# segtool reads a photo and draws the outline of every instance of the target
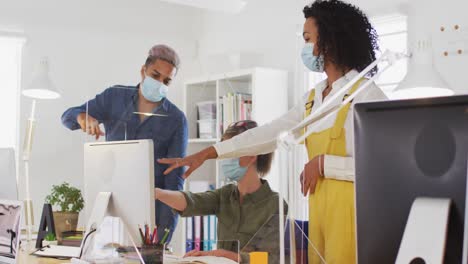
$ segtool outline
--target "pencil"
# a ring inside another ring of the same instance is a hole
[[[162,239],[161,240],[160,244],[164,245],[165,242],[169,234],[169,232],[170,230],[166,228],[165,231],[165,233]]]
[[[158,234],[157,230],[158,228],[156,225],[155,230],[155,236],[153,237],[154,241],[154,244],[157,244],[159,242],[158,240],[158,236],[157,232]]]
[[[138,225],[139,232],[142,240],[143,245],[145,243],[145,239],[140,225]]]
[[[148,246],[149,242],[149,228],[147,224],[145,224],[145,242]]]
[[[155,242],[154,241],[157,234],[156,233],[157,229],[156,225],[153,230],[152,236],[151,239],[151,243],[154,244]]]

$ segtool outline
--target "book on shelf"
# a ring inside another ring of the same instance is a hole
[[[228,93],[220,98],[220,117],[221,119],[219,123],[220,131],[224,132],[231,123],[242,120],[252,119],[252,95],[243,93]]]

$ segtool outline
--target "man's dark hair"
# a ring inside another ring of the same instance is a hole
[[[376,59],[375,51],[379,50],[378,41],[378,35],[366,16],[360,9],[353,5],[337,0],[318,0],[309,5],[304,7],[303,12],[306,18],[314,18],[318,29],[318,39],[316,43],[319,53],[342,69],[347,67],[361,71]],[[378,70],[376,66],[369,72],[370,76],[374,75]]]

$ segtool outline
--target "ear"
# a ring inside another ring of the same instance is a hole
[[[244,156],[239,159],[239,165],[242,167],[249,167],[254,164],[257,160],[257,156]]]
[[[142,80],[144,79],[145,75],[146,66],[144,64],[141,68],[140,72]]]

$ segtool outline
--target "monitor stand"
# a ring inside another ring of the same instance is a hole
[[[92,238],[89,238],[92,232],[96,231],[106,215],[108,211],[108,207],[112,193],[110,192],[99,192],[97,196],[92,210],[86,225],[85,233],[84,234],[86,239],[83,239],[81,246],[82,252],[86,252],[86,246],[89,245]]]
[[[108,212],[108,208],[110,200],[112,193],[110,192],[99,192],[95,200],[94,205],[88,220],[86,227],[85,233],[88,233],[97,228],[101,223]]]
[[[413,203],[409,215],[396,261],[395,264],[443,263],[445,250],[446,236],[447,233],[451,200],[443,198],[437,198],[417,197]]]

